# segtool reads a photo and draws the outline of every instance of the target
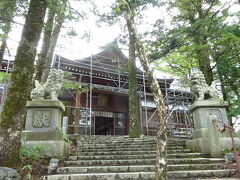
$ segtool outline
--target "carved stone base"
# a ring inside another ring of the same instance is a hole
[[[223,151],[232,149],[232,145],[231,138],[229,137],[220,137],[219,139],[219,143],[216,147],[216,144],[211,144],[209,138],[201,138],[189,140],[186,141],[186,146],[189,150],[190,148],[192,152],[200,152],[205,154],[209,154],[212,157],[223,157]],[[234,141],[236,146],[240,146],[239,138],[235,136]]]
[[[43,100],[37,100],[33,101],[27,101],[27,115],[25,129],[22,133],[22,146],[24,147],[31,148],[38,145],[42,145],[44,147],[43,150],[42,155],[53,156],[63,156],[68,155],[69,145],[64,139],[63,135],[60,130],[61,130],[62,113],[65,109],[65,108],[61,101]]]
[[[193,132],[193,139],[191,140],[186,141],[186,144],[187,148],[191,149],[191,151],[195,152],[199,152],[203,153],[208,154],[210,153],[210,149],[208,137],[208,130],[207,128],[203,128],[198,130],[197,130]]]
[[[62,113],[65,109],[65,108],[61,101],[43,100],[36,100],[34,101],[28,101],[26,106],[27,108],[27,116],[26,121],[25,130],[44,131],[54,131],[58,129],[61,130]]]
[[[225,150],[226,149],[231,149],[231,144],[228,143],[225,147],[221,146],[222,142],[222,138],[226,138],[230,139],[229,132],[222,134],[217,130],[216,126],[212,121],[212,117],[216,118],[219,122],[223,123],[227,123],[228,121],[226,113],[227,102],[215,100],[205,100],[201,101],[197,101],[193,104],[189,108],[193,115],[194,127],[195,131],[193,133],[193,139],[186,142],[187,147],[191,149],[192,151],[204,153],[209,154],[213,157],[220,157],[221,155],[221,151]]]
[[[41,150],[41,154],[42,156],[57,157],[67,157],[69,154],[70,144],[64,141],[23,141],[22,143],[22,147],[31,149],[37,146],[41,145],[43,148]]]
[[[197,101],[192,104],[189,108],[190,111],[192,112],[194,124],[194,129],[197,130],[203,128],[208,128],[208,123],[209,115],[212,114],[217,116],[219,121],[223,122],[224,123],[228,122],[226,111],[226,107],[228,106],[228,103],[224,101],[214,100],[203,100],[201,101]]]

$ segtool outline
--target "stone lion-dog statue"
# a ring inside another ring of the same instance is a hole
[[[216,99],[220,97],[219,92],[212,86],[214,85],[208,86],[206,83],[205,77],[201,71],[197,71],[197,72],[192,73],[190,78],[191,90],[193,91],[194,95],[196,101],[203,100],[212,99]]]
[[[59,93],[62,87],[63,82],[63,78],[64,74],[62,70],[53,68],[53,69],[50,70],[48,78],[45,84],[40,84],[38,80],[35,80],[35,88],[32,90],[31,95],[32,100],[40,100],[47,99],[54,100],[58,100],[57,96]]]

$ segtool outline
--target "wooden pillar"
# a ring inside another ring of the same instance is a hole
[[[139,94],[138,99],[139,112],[139,116],[140,130],[140,135],[144,135],[143,124],[142,110],[141,97]]]
[[[80,90],[76,90],[76,94],[75,105],[75,116],[74,123],[75,121],[74,126],[75,124],[74,129],[74,134],[80,134],[79,119],[80,121],[80,108],[78,108],[82,106],[80,104],[81,96],[81,92]]]

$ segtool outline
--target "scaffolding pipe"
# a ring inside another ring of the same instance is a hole
[[[10,58],[8,58],[8,60],[6,72],[9,72],[10,62]]]
[[[86,108],[85,114],[86,118],[85,116],[86,120],[85,125],[85,135],[88,135],[87,131],[88,127],[87,129],[88,123],[88,111],[89,107],[88,102],[88,91],[86,94],[86,104],[87,110]]]
[[[154,116],[157,111],[157,109],[156,109],[151,116],[148,121],[148,124]]]
[[[91,56],[91,63],[90,78],[90,108],[89,106],[90,110],[89,112],[90,126],[90,130],[89,134],[91,135],[92,121],[92,53]]]
[[[145,116],[146,130],[146,135],[148,135],[148,126],[147,111],[147,105],[146,92],[145,79],[145,75],[143,71],[143,80],[144,94],[145,109]]]
[[[121,76],[119,70],[120,72],[119,67],[119,57],[118,59],[118,83],[119,93],[120,91],[121,85],[121,81],[120,80]]]
[[[61,61],[61,55],[60,55],[58,59],[58,69],[60,69]],[[59,46],[60,52],[61,53],[61,45]]]

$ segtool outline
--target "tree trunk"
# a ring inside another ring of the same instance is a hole
[[[131,13],[126,13],[124,17],[125,17],[130,32],[128,33],[130,34],[134,37],[137,54],[142,65],[147,78],[148,84],[150,84],[150,88],[153,95],[154,100],[157,106],[157,113],[159,120],[158,130],[157,137],[157,141],[156,160],[155,179],[158,180],[166,180],[167,178],[167,170],[166,155],[166,151],[167,129],[167,125],[166,110],[162,94],[157,80],[153,73],[153,69],[151,69],[150,64],[150,62],[146,55],[144,48],[141,42],[135,26],[134,19],[134,15],[130,12]]]
[[[129,29],[130,25],[129,26],[130,21],[127,21],[127,23],[129,34],[129,58],[128,62],[129,80],[129,91],[128,95],[129,103],[129,137],[134,138],[136,138],[140,136],[140,130],[139,111],[138,101],[137,90],[137,86],[136,69],[136,65],[135,60],[136,62],[135,49],[135,38]],[[130,20],[133,21],[133,19]]]
[[[43,39],[41,50],[40,55],[39,53],[37,64],[36,71],[36,75],[35,79],[41,81],[42,74],[44,69],[45,69],[47,56],[50,44],[51,36],[53,28],[54,19],[55,13],[53,9],[53,7],[50,7],[48,11],[48,18],[45,27]]]
[[[1,66],[3,59],[5,50],[7,46],[7,43],[8,35],[11,29],[11,23],[13,19],[16,6],[16,0],[10,0],[12,1],[8,1],[4,3],[3,4],[4,7],[1,7],[1,9],[4,9],[6,13],[7,12],[5,16],[7,16],[5,17],[7,18],[2,21],[4,22],[2,28],[3,33],[3,37],[1,39],[2,43],[0,49],[0,66]]]
[[[219,66],[219,62],[216,62],[217,64],[216,68],[217,66],[217,73],[220,81],[222,96],[223,94],[223,100],[226,101],[227,101],[227,94],[225,86],[225,83],[223,77],[223,73],[222,75],[220,68],[221,70],[220,64]]]
[[[3,145],[0,156],[2,165],[11,167],[20,165],[20,159],[19,155],[21,144],[21,132],[24,120],[25,108],[26,103],[29,97],[32,87],[32,77],[34,69],[34,60],[36,55],[36,51],[41,32],[43,26],[44,20],[47,4],[47,0],[31,0],[29,8],[18,49],[16,55],[14,63],[14,68],[11,74],[10,85],[8,90],[7,99],[4,105],[4,109],[0,125],[0,130],[3,135]]]
[[[48,75],[50,71],[52,61],[54,52],[57,42],[58,37],[63,23],[65,18],[65,12],[67,0],[62,0],[62,1],[64,8],[62,15],[61,13],[57,14],[56,25],[54,26],[53,31],[51,37],[49,49],[46,61],[45,68],[43,71],[42,75],[41,80],[42,83],[46,82]]]
[[[209,50],[208,40],[207,42],[207,38],[204,33],[203,35],[202,29],[210,28],[205,26],[204,27],[204,22],[203,25],[202,25],[196,29],[193,35],[193,39],[194,39],[196,45],[201,47],[196,52],[200,71],[203,73],[206,80],[206,82],[209,86],[212,84],[213,80],[213,74],[211,66],[211,61],[209,55],[210,54],[208,48]],[[207,11],[206,13],[203,9],[203,1],[201,0],[197,1],[196,2],[198,19],[197,21],[203,21],[205,18]],[[194,26],[195,22],[196,24],[196,20],[190,20],[191,26]]]
[[[211,65],[211,61],[209,57],[208,47],[204,47],[204,48],[198,50],[197,53],[197,57],[199,65],[200,71],[203,73],[206,80],[206,83],[210,86],[212,84],[213,80],[213,75]],[[207,42],[204,40],[203,40],[200,38],[201,34],[198,34],[198,36],[194,38],[196,38],[196,44],[200,46],[208,46]]]
[[[6,42],[7,39],[6,38],[2,38],[2,43],[0,49],[0,65],[1,67],[4,55],[5,49],[7,46],[7,40]]]

